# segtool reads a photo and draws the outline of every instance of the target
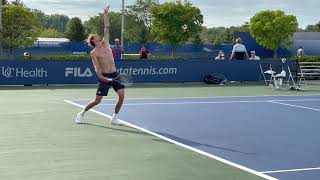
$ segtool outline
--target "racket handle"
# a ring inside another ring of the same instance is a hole
[[[108,81],[113,81],[113,78],[108,78],[107,77]]]

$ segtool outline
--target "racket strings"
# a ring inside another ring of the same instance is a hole
[[[124,74],[120,74],[118,78],[121,84],[123,84],[127,86],[129,86],[133,84],[133,80],[132,80],[131,76]]]

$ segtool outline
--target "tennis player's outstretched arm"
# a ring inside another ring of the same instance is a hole
[[[104,40],[107,46],[109,46],[110,30],[109,32],[110,27],[109,18],[109,11],[110,5],[107,5],[104,9]]]

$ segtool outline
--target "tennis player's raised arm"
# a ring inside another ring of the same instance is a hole
[[[107,46],[109,46],[110,32],[109,28],[110,29],[109,15],[109,11],[110,5],[109,5],[105,7],[104,10],[104,40]]]

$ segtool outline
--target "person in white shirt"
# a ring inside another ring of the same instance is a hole
[[[215,58],[215,60],[225,60],[224,52],[221,50],[220,49],[219,53]]]
[[[297,57],[300,58],[305,55],[304,50],[301,45],[300,47],[297,51]]]
[[[250,53],[251,55],[250,60],[260,60],[260,57],[256,55],[255,51],[251,51]]]
[[[231,60],[235,59],[238,60],[245,60],[249,59],[249,57],[246,49],[244,45],[240,43],[242,43],[241,37],[236,39],[236,43],[233,47],[232,53],[230,59]]]

